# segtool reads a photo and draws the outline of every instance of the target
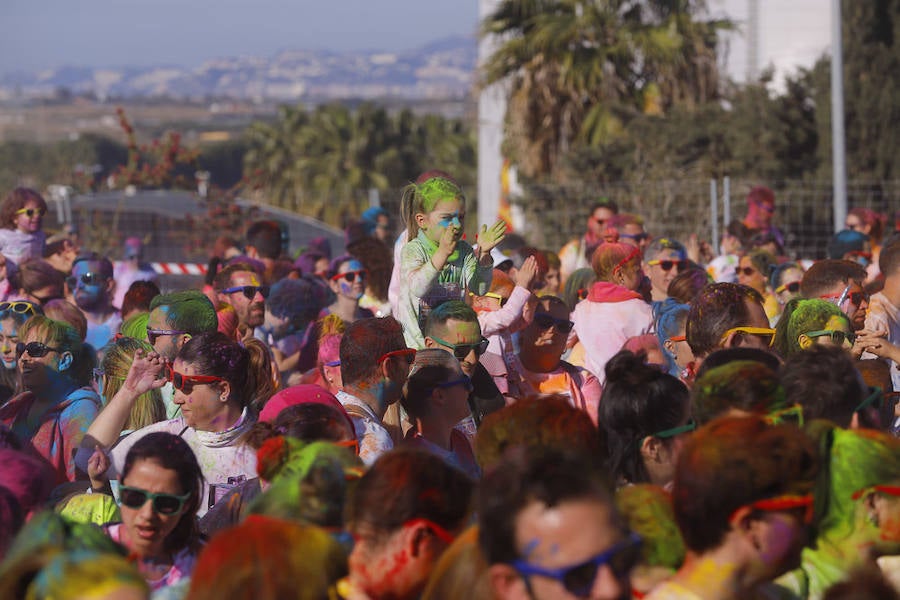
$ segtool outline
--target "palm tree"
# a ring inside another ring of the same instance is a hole
[[[554,174],[559,158],[577,144],[599,146],[619,136],[628,120],[639,113],[663,113],[674,105],[700,104],[718,96],[718,75],[715,59],[716,32],[728,24],[720,21],[699,21],[694,18],[704,7],[703,0],[504,0],[482,24],[482,34],[498,36],[500,46],[482,67],[481,80],[485,84],[507,81],[509,86],[507,149],[525,176],[535,178]]]

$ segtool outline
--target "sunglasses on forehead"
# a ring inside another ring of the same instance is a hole
[[[599,569],[605,565],[609,567],[617,578],[625,578],[640,559],[641,539],[637,534],[632,533],[627,539],[596,555],[581,563],[558,568],[550,568],[530,563],[523,559],[513,560],[511,565],[527,582],[530,577],[538,576],[552,579],[558,582],[570,593],[579,598],[588,597],[591,591]]]
[[[264,298],[268,297],[270,289],[267,285],[258,286],[248,285],[244,286],[235,286],[223,289],[221,293],[230,294],[241,292],[246,298],[252,300],[258,291]]]

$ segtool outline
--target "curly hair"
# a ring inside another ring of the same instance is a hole
[[[29,201],[37,202],[39,208],[46,212],[48,208],[46,202],[38,192],[32,189],[23,187],[17,187],[12,190],[6,195],[0,208],[0,227],[8,229],[16,229],[15,223],[17,216],[17,211],[23,209]]]

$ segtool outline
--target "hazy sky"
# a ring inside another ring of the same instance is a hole
[[[343,50],[359,49],[392,51],[410,49],[450,35],[472,35],[477,31],[479,0],[0,0],[0,73],[21,69],[29,71],[65,65],[100,67],[107,66],[165,64],[196,67],[208,58],[246,55],[269,56],[284,48]],[[772,64],[782,71],[791,71],[799,64],[809,65],[829,45],[829,0],[757,0],[760,12],[760,67]],[[746,38],[740,33],[731,38],[727,69],[731,76],[742,80],[746,66]],[[715,16],[727,15],[740,23],[745,22],[749,0],[706,0]]]
[[[19,69],[32,70],[63,65],[96,66],[167,64],[194,66],[211,57],[249,55],[269,56],[284,48],[347,50],[354,49],[405,50],[451,35],[474,35],[478,25],[478,0],[0,0],[0,22],[4,31],[0,38],[0,73]]]

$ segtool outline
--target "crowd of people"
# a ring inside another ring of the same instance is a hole
[[[374,206],[346,229],[346,247],[336,252],[320,237],[291,257],[281,224],[266,220],[249,223],[243,239],[219,239],[202,289],[161,289],[142,259],[142,240],[128,237],[120,262],[80,246],[72,235],[43,232],[46,203],[35,190],[20,187],[6,194],[0,214],[0,598],[211,599],[593,599],[900,599],[900,234],[872,209],[854,208],[822,257],[786,257],[771,189],[750,189],[746,216],[729,224],[717,250],[693,236],[682,241],[644,228],[644,219],[603,198],[590,208],[584,234],[557,251],[536,248],[502,222],[480,225],[471,245],[465,238],[467,198],[450,173],[429,170],[404,189],[399,216]]]

